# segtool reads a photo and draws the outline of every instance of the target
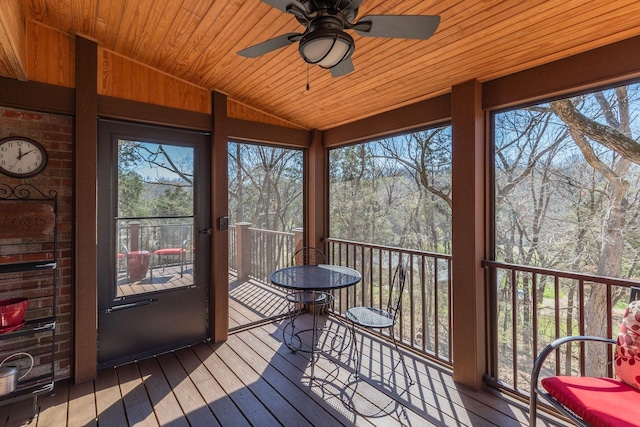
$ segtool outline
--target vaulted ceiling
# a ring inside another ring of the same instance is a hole
[[[238,56],[237,51],[284,33],[302,32],[302,27],[292,15],[280,11],[258,0],[20,0],[25,17],[68,34],[82,34],[96,40],[100,46],[199,86],[227,94],[230,98],[307,129],[327,129],[449,92],[452,86],[470,79],[489,80],[634,36],[640,35],[640,1],[633,0],[363,0],[357,15],[384,14],[440,15],[442,21],[435,34],[425,41],[361,37],[350,31],[357,45],[353,57],[355,72],[333,79],[328,70],[306,64],[297,52],[297,43],[254,59]]]

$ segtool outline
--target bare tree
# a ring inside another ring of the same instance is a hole
[[[229,178],[230,213],[233,221],[250,221],[255,227],[281,231],[290,231],[294,228],[302,226],[302,155],[301,151],[266,146],[235,143],[231,143],[229,150]]]
[[[602,225],[600,254],[595,274],[613,277],[620,277],[622,264],[624,244],[624,235],[628,202],[625,196],[630,185],[625,178],[633,161],[640,162],[640,144],[631,138],[629,105],[626,87],[618,87],[614,99],[607,99],[601,91],[594,94],[606,124],[602,124],[580,112],[576,106],[580,99],[567,99],[551,102],[551,110],[567,124],[571,137],[583,154],[585,159],[607,182],[606,192],[608,200],[607,212]],[[601,320],[607,316],[607,305],[606,290],[605,286],[593,286],[585,306],[585,328],[589,335],[606,336],[606,323]],[[606,356],[602,349],[595,346],[587,346],[587,374],[604,375],[603,368],[606,364]],[[606,159],[601,158],[592,146],[591,141],[611,149],[614,153],[607,153]]]

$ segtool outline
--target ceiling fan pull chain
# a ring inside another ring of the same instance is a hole
[[[308,91],[310,90],[309,75],[309,63],[307,63],[306,66],[306,75],[307,79],[306,86],[306,90]]]

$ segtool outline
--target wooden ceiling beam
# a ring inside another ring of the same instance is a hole
[[[17,79],[23,81],[27,81],[27,73],[25,68],[26,60],[26,34],[25,17],[19,0],[4,0],[2,9],[0,7],[0,75]]]

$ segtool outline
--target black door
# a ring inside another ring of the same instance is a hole
[[[201,133],[151,126],[101,120],[99,124],[98,199],[98,367],[113,366],[203,341],[208,337],[209,266],[206,261],[210,250],[209,216],[209,135]]]

